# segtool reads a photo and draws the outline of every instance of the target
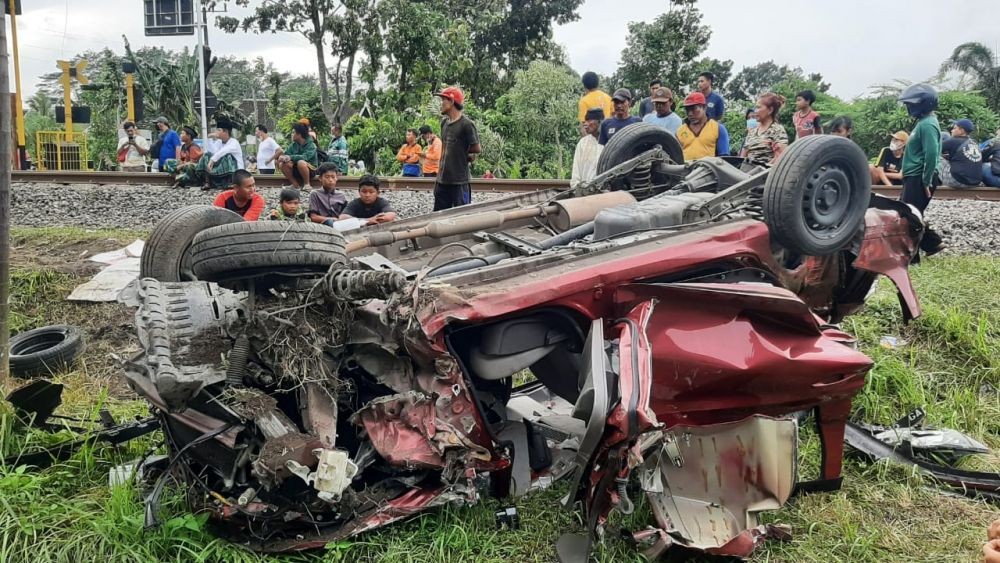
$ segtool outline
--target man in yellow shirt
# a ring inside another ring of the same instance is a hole
[[[578,122],[583,123],[586,119],[587,111],[591,109],[602,109],[604,116],[611,116],[614,111],[612,99],[607,93],[599,89],[599,79],[596,73],[589,71],[583,74],[582,79],[582,83],[587,92],[580,99],[578,105]]]
[[[419,177],[421,173],[420,161],[422,149],[416,141],[417,135],[417,130],[412,128],[407,130],[406,135],[406,142],[399,150],[396,158],[403,164],[402,171],[402,176],[415,177]]]
[[[426,147],[423,154],[423,162],[422,169],[424,177],[436,177],[439,171],[440,161],[442,150],[442,142],[428,125],[422,125],[419,130],[420,134],[426,142]]]
[[[677,131],[676,137],[682,146],[685,160],[689,161],[706,157],[729,156],[729,134],[724,125],[715,120],[708,117],[706,111],[706,97],[700,92],[693,92],[685,98],[683,105],[687,116]]]

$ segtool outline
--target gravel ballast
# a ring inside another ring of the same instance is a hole
[[[66,185],[43,183],[14,183],[12,193],[12,223],[18,227],[72,226],[90,228],[117,228],[149,231],[158,219],[174,209],[193,204],[211,204],[218,191],[204,192],[197,188],[182,189],[154,186],[114,185]],[[947,253],[1000,255],[1000,202],[965,200],[934,200],[928,209],[927,218],[942,235],[948,247]],[[399,191],[382,193],[403,218],[431,212],[434,196],[428,191]],[[280,188],[263,188],[258,191],[266,198],[268,210],[276,206]],[[503,197],[509,194],[476,191],[473,196],[474,202]],[[357,196],[353,191],[347,191],[348,199]],[[303,194],[303,204],[309,197]]]

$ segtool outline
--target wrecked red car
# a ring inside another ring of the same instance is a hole
[[[225,536],[261,551],[313,549],[447,503],[474,503],[485,495],[517,497],[567,478],[571,486],[564,506],[583,510],[586,533],[560,537],[556,547],[561,561],[585,560],[612,510],[631,511],[638,490],[647,496],[658,526],[637,536],[650,558],[677,544],[717,554],[745,556],[771,531],[757,522],[758,512],[779,508],[797,487],[829,490],[839,485],[846,418],[871,362],[835,324],[860,307],[879,273],[895,282],[907,317],[920,314],[906,271],[923,230],[922,218],[910,207],[871,194],[867,163],[861,149],[846,139],[818,135],[795,142],[771,170],[713,157],[685,163],[675,138],[657,127],[637,124],[616,135],[603,151],[597,178],[572,190],[545,190],[361,229],[344,235],[323,225],[239,222],[222,209],[188,207],[165,217],[153,232],[143,259],[143,277],[124,298],[136,307],[136,326],[144,351],[127,363],[129,384],[159,412],[171,458],[171,472],[186,485],[193,509],[209,511]],[[823,446],[820,481],[797,483],[797,412],[814,411]],[[153,491],[147,513],[155,523],[157,493]]]

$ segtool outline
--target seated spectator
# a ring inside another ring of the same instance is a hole
[[[198,180],[195,169],[203,153],[202,148],[193,141],[197,134],[191,126],[184,126],[180,132],[180,145],[177,149],[176,158],[167,160],[164,165],[164,171],[175,175],[174,187],[188,187],[202,182]]]
[[[483,173],[482,178],[485,179],[495,179],[496,177],[492,172],[491,170],[487,170]]]
[[[640,118],[630,115],[631,102],[632,98],[631,92],[625,88],[619,88],[614,93],[612,97],[614,112],[610,118],[604,120],[601,124],[600,134],[598,138],[599,144],[604,145],[617,133],[629,125],[640,122]]]
[[[311,185],[311,178],[318,165],[317,147],[309,135],[308,127],[302,123],[297,123],[293,126],[292,141],[285,150],[279,149],[275,152],[277,165],[285,177],[294,187],[299,188]]]
[[[815,134],[822,134],[823,132],[820,120],[820,116],[811,105],[815,103],[816,97],[813,91],[808,89],[799,92],[796,96],[795,103],[795,111],[792,117],[795,130],[796,139]]]
[[[760,165],[770,166],[778,159],[788,145],[788,136],[784,128],[777,120],[780,111],[785,102],[785,98],[777,94],[768,92],[759,98],[756,107],[756,118],[759,125],[754,129],[749,131],[741,155],[746,157],[749,162]]]
[[[178,158],[178,153],[181,142],[178,133],[172,130],[166,117],[158,117],[155,122],[156,126],[160,132],[160,145],[159,152],[156,156],[158,160],[157,169],[161,171],[165,170],[166,160]]]
[[[667,88],[660,87],[655,89],[650,98],[654,111],[647,114],[642,118],[643,122],[654,124],[663,128],[675,135],[682,122],[681,118],[673,111],[673,94],[671,90]]]
[[[583,125],[585,134],[578,142],[575,150],[572,167],[570,186],[574,189],[579,183],[591,181],[597,175],[597,164],[604,147],[597,142],[601,123],[604,117],[603,109],[596,108],[586,111],[586,119]]]
[[[832,120],[828,126],[828,131],[831,135],[843,137],[850,139],[853,133],[853,122],[851,118],[846,116],[839,116]]]
[[[343,210],[338,219],[346,219],[350,218],[367,219],[366,225],[376,224],[394,221],[398,215],[393,211],[389,202],[384,198],[380,196],[379,179],[373,175],[364,175],[359,180],[359,197],[351,201]]]
[[[308,219],[304,209],[300,206],[300,194],[299,190],[292,188],[285,188],[281,190],[279,197],[279,206],[271,211],[270,216],[270,220],[276,220],[304,222]]]
[[[427,124],[420,127],[419,132],[427,145],[423,153],[423,159],[422,172],[424,177],[436,177],[439,171],[442,148],[442,144],[440,138],[436,136],[432,129]]]
[[[981,145],[981,149],[983,158],[983,166],[982,171],[984,184],[991,187],[996,187],[1000,188],[1000,130],[998,130],[994,138],[986,141]]]
[[[422,152],[422,148],[417,142],[417,130],[412,128],[407,130],[405,138],[406,142],[401,147],[397,153],[396,159],[402,163],[402,176],[407,177],[419,177],[421,173],[420,161]]]
[[[902,162],[904,150],[909,137],[908,133],[904,131],[897,131],[891,138],[889,146],[882,149],[875,164],[869,166],[873,185],[902,185]]]
[[[318,137],[316,133],[312,127],[310,119],[304,117],[299,120],[298,123],[305,125],[307,129],[307,136],[312,139],[314,143],[318,143]]]
[[[983,179],[983,160],[979,145],[968,136],[976,130],[972,121],[968,119],[961,119],[954,122],[951,131],[951,137],[942,142],[942,157],[940,174],[943,185],[951,187],[972,187],[980,185]]]
[[[331,140],[327,150],[328,161],[334,164],[337,168],[340,174],[347,174],[349,169],[349,149],[347,141],[343,134],[342,127],[339,123],[331,126]]]
[[[682,147],[685,161],[707,157],[722,156],[729,156],[729,134],[725,126],[714,119],[708,117],[707,112],[706,97],[700,92],[693,92],[685,98],[683,103],[687,116],[677,131],[677,138]]]
[[[339,172],[337,166],[330,162],[321,164],[318,170],[318,176],[323,189],[311,191],[309,202],[308,217],[312,222],[324,224],[332,227],[334,222],[338,220],[347,204],[346,196],[336,188]]]
[[[225,119],[220,119],[217,123],[216,138],[211,144],[211,149],[203,154],[195,168],[194,172],[198,182],[204,184],[202,189],[223,188],[233,184],[233,173],[238,170],[245,170],[244,160],[241,147],[237,139],[231,136],[235,124]]]
[[[137,133],[136,124],[130,121],[126,121],[122,126],[126,136],[120,139],[117,146],[117,154],[120,170],[127,172],[146,172],[146,164],[145,155],[148,154],[150,147],[149,141]]]
[[[254,175],[243,169],[239,169],[232,174],[233,187],[219,194],[213,202],[214,206],[227,209],[240,215],[247,221],[255,221],[259,219],[265,208],[265,202],[263,197],[255,191],[255,184]]]

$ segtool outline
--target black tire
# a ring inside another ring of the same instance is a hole
[[[322,224],[270,221],[266,222],[244,222],[207,229],[196,236],[190,251],[192,270],[199,280],[216,282],[225,287],[242,289],[244,280],[254,279],[264,283],[266,278],[324,274],[332,264],[346,263],[345,239],[339,231]]]
[[[848,245],[861,227],[870,199],[871,183],[867,159],[862,149],[855,143],[845,138],[828,135],[816,135],[803,138],[791,144],[768,175],[763,192],[763,212],[773,240],[792,252],[814,256],[833,254]]]
[[[205,229],[222,225],[242,222],[243,218],[238,214],[223,208],[206,205],[194,205],[178,209],[164,216],[154,227],[144,247],[140,261],[140,278],[150,278],[165,282],[191,281],[196,279],[186,259],[186,255],[196,235]]]
[[[615,134],[603,149],[598,161],[597,173],[600,174],[649,150],[659,146],[664,150],[675,164],[684,164],[684,159],[682,147],[674,135],[661,127],[648,123],[635,123],[624,128]],[[618,190],[631,188],[631,182],[629,178],[615,179],[610,184],[611,188]],[[652,184],[663,184],[667,182],[668,178],[658,178],[654,175]]]
[[[52,325],[31,330],[19,334],[10,338],[10,351],[9,362],[11,374],[17,377],[28,378],[43,375],[55,375],[69,366],[80,356],[85,349],[84,331],[77,327],[69,325]]]

